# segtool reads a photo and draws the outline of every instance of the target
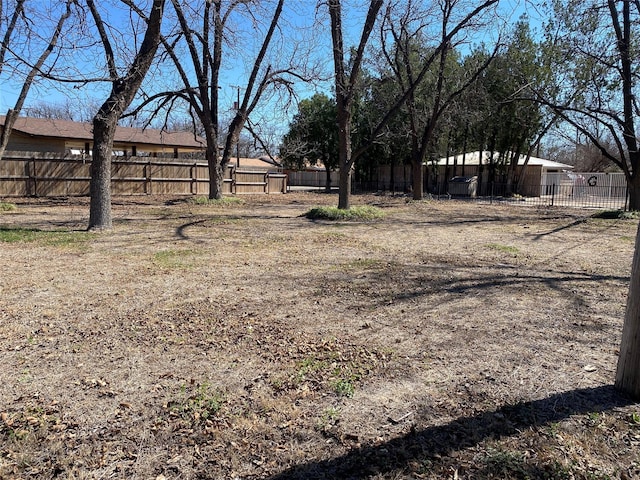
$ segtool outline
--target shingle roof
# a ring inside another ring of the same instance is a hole
[[[34,118],[30,117],[18,117],[12,130],[18,131],[31,136],[61,138],[72,140],[92,141],[93,137],[91,123],[75,122],[66,120]],[[144,129],[117,126],[114,141],[119,142],[138,144],[159,145],[169,147],[205,148],[205,140],[195,136],[189,132],[170,132],[154,129]],[[4,125],[5,116],[0,116],[0,125]]]

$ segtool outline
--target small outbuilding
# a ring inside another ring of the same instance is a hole
[[[501,156],[495,151],[492,156],[490,151],[474,151],[447,157],[439,159],[436,165],[429,165],[429,184],[432,189],[444,191],[453,177],[463,177],[467,178],[476,177],[479,185],[487,185],[491,179],[492,172],[494,182],[501,183],[506,171],[507,165],[500,161]],[[571,171],[574,166],[536,157],[529,157],[528,162],[525,155],[521,155],[518,159],[516,174],[517,178],[524,176],[521,183],[520,193],[526,196],[537,197],[543,194],[543,189],[548,175]]]

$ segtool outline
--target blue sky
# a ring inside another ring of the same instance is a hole
[[[332,66],[329,18],[326,5],[316,10],[316,0],[290,0],[285,7],[283,18],[288,26],[297,30],[296,36],[302,36],[307,45],[313,45],[313,54],[318,62],[322,63],[328,77],[331,72]],[[90,84],[82,88],[71,88],[61,91],[45,84],[33,87],[27,100],[26,106],[44,103],[62,104],[68,96],[71,102],[91,102],[100,104],[108,92],[108,85]],[[230,109],[237,97],[237,85],[245,85],[249,61],[242,61],[243,51],[238,51],[231,66],[224,70],[221,82],[222,110],[227,103]],[[359,39],[366,8],[366,3],[358,0],[346,0],[344,10],[345,44],[355,45]],[[501,0],[500,15],[504,19],[496,19],[495,26],[505,19],[511,24],[523,13],[527,13],[534,23],[539,23],[538,14],[529,2],[513,0]],[[13,105],[20,85],[4,76],[0,78],[0,113],[5,113],[7,109]],[[315,90],[328,91],[333,83],[329,81],[310,86],[296,81],[296,86],[300,98],[306,98],[312,95]],[[282,106],[277,102],[268,106],[263,112],[270,112],[271,121],[282,123],[278,128],[282,129],[286,127],[286,119],[292,111],[277,112]],[[238,24],[238,28],[245,33],[244,39],[249,38],[255,30],[255,26],[248,24]],[[490,40],[496,35],[495,29],[487,28],[475,41]],[[292,45],[284,44],[279,47],[278,54],[285,57]],[[51,0],[38,0],[43,10],[51,5]],[[257,40],[247,48],[257,48],[259,41]],[[157,76],[155,81],[163,81],[164,76]],[[126,25],[128,19],[124,18],[120,22]],[[277,113],[282,113],[281,118],[277,118]]]

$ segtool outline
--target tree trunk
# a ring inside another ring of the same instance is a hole
[[[629,199],[629,211],[640,211],[640,173],[631,176],[631,179],[627,175],[627,180]]]
[[[94,117],[93,126],[93,157],[91,166],[89,230],[103,230],[112,228],[111,209],[111,159],[113,143],[118,120],[122,114],[131,103],[152,63],[160,41],[160,30],[165,0],[153,0],[145,34],[139,50],[128,69],[125,77],[118,76],[113,51],[102,20],[93,0],[87,0],[106,53],[108,67],[112,78],[112,89],[108,98],[102,105]]]
[[[118,117],[112,118],[99,118],[97,115],[93,122],[94,138],[93,156],[91,165],[90,196],[90,216],[88,230],[104,230],[112,228],[111,205],[111,158],[113,141]]]
[[[424,187],[423,183],[422,161],[415,161],[415,159],[412,163],[412,177],[413,199],[416,200],[422,200]]]
[[[618,361],[615,385],[618,389],[630,395],[636,399],[640,399],[640,227],[637,232],[630,284],[627,302],[626,312]]]
[[[383,4],[383,0],[370,0],[368,11],[364,24],[359,44],[350,60],[351,72],[347,75],[345,67],[345,53],[343,39],[341,5],[340,0],[328,0],[330,18],[335,80],[339,149],[339,162],[340,176],[338,209],[350,209],[351,177],[353,165],[351,135],[352,108],[357,80],[359,76],[367,42],[372,31],[379,11]]]
[[[337,97],[338,111],[339,165],[339,190],[338,209],[350,209],[352,165],[351,122],[351,105],[338,95]]]
[[[343,168],[342,165],[339,174],[339,194],[338,209],[350,209],[351,178],[351,168]]]
[[[224,169],[222,165],[217,153],[214,149],[217,150],[217,146],[212,146],[212,142],[207,141],[206,157],[208,166],[209,178],[209,193],[208,198],[214,200],[218,200],[223,197]]]
[[[513,186],[514,182],[513,180],[514,175],[512,171],[510,169],[507,173],[507,177],[505,187],[505,196],[510,197],[514,195]]]
[[[331,170],[325,163],[325,171],[326,175],[325,180],[325,192],[330,194],[332,185],[331,174]]]

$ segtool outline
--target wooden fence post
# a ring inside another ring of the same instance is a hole
[[[151,167],[151,162],[152,161],[148,160],[146,165],[145,166],[145,193],[148,195],[152,194],[152,188]]]
[[[35,157],[31,157],[31,163],[32,165],[30,177],[31,181],[31,184],[33,188],[32,196],[37,197],[38,195],[37,173],[37,166]]]
[[[197,195],[198,188],[197,177],[197,163],[194,163],[191,167],[190,169],[191,183],[190,191],[192,195]]]

